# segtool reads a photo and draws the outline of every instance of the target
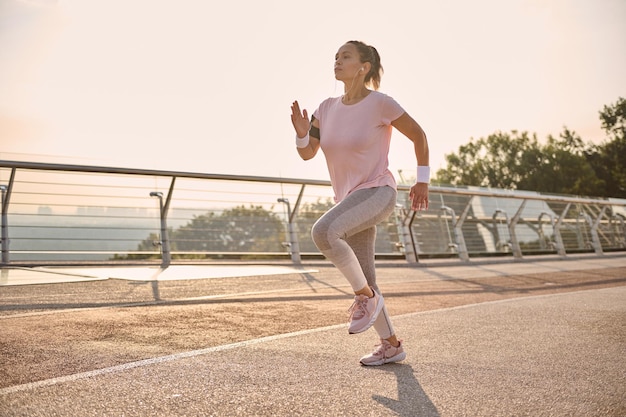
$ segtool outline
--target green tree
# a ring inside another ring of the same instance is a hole
[[[541,161],[541,153],[536,136],[529,136],[527,132],[513,131],[509,133],[497,132],[485,138],[481,138],[475,141],[471,139],[469,144],[460,146],[458,154],[446,154],[447,167],[438,171],[435,178],[435,182],[454,185],[468,185],[509,189],[516,189],[518,183],[536,171]]]
[[[600,116],[602,127],[612,139],[624,139],[626,136],[626,99],[620,97],[614,105],[605,105],[602,111],[600,111]]]
[[[603,130],[608,134],[608,140],[599,145],[592,146],[588,153],[588,158],[596,174],[605,184],[605,191],[603,195],[607,197],[626,198],[626,99],[620,97],[615,104],[605,106],[600,113],[600,118]]]
[[[602,127],[609,136],[608,140],[599,145],[587,144],[576,134],[565,127],[558,138],[549,135],[545,144],[540,144],[534,134],[531,138],[526,132],[519,134],[516,130],[509,133],[498,132],[477,140],[471,139],[468,144],[460,146],[458,153],[446,154],[447,167],[438,171],[433,181],[443,184],[482,186],[509,189],[522,189],[543,192],[605,197],[626,197],[626,99],[620,97],[616,103],[604,107],[600,114]]]
[[[446,155],[447,167],[438,171],[434,182],[455,185],[465,185],[512,189],[532,190],[541,192],[586,195],[601,195],[604,188],[603,181],[599,180],[587,157],[587,148],[581,138],[565,127],[559,138],[548,137],[546,144],[540,144],[535,135],[531,136],[526,132],[513,131],[509,134],[500,132],[459,147],[459,153]]]
[[[536,169],[529,170],[529,174],[518,181],[517,188],[542,192],[593,196],[602,196],[604,189],[604,182],[597,177],[595,172],[587,157],[587,147],[581,138],[565,127],[559,138],[548,136],[547,143],[539,148]]]

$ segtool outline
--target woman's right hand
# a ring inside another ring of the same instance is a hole
[[[292,111],[291,116],[291,120],[295,130],[298,137],[301,138],[305,137],[308,132],[310,128],[310,122],[309,122],[307,110],[305,109],[301,111],[297,100],[292,103],[291,109]]]

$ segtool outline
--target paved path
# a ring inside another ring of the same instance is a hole
[[[145,360],[105,369],[0,389],[0,414],[7,416],[516,416],[626,416],[626,286],[617,287],[505,300],[396,316],[393,322],[405,339],[408,358],[402,363],[371,368],[359,366],[353,359],[363,354],[363,335],[348,335],[345,325],[335,326],[269,337]],[[430,270],[441,277],[474,276],[501,272],[507,267],[491,265]],[[514,268],[548,272],[553,268],[575,270],[575,260],[559,264],[535,263],[519,264]],[[611,263],[624,266],[623,259]],[[587,261],[581,261],[579,268],[584,269]]]

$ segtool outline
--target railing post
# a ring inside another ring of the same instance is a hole
[[[16,168],[13,167],[10,174],[8,186],[1,186],[2,189],[1,194],[1,202],[0,209],[2,210],[1,219],[1,241],[2,263],[7,265],[10,261],[10,250],[9,246],[10,242],[8,230],[8,213],[9,203],[15,179],[16,172]]]
[[[461,260],[465,261],[469,261],[469,255],[464,236],[462,229],[463,224],[467,217],[472,206],[472,202],[475,196],[470,196],[463,211],[461,215],[457,221],[455,227],[455,233],[457,241],[459,245],[459,255]]]
[[[567,213],[571,207],[571,203],[567,203],[567,204],[563,211],[559,216],[554,228],[556,248],[557,248],[557,253],[562,257],[567,257],[564,243],[562,238],[561,231],[560,231]]]
[[[598,230],[601,220],[607,210],[607,206],[604,206],[598,216],[594,222],[590,224],[591,226],[591,232],[594,249],[597,255],[603,255],[603,250],[601,242],[599,237]]]
[[[469,261],[469,256],[464,237],[462,230],[463,224],[469,212],[471,206],[471,202],[472,198],[470,198],[461,216],[457,220],[455,212],[452,208],[445,205],[441,207],[441,210],[450,214],[452,218],[453,226],[453,231],[455,240],[455,244],[457,251],[460,260],[465,262]]]
[[[624,216],[618,213],[613,215],[612,219],[616,220],[621,226],[621,232],[618,228],[618,223],[615,227],[614,241],[616,246],[621,244],[621,247],[626,247],[626,225],[624,221]]]
[[[159,199],[160,219],[160,225],[161,239],[160,243],[162,255],[162,262],[161,267],[166,268],[170,265],[171,257],[167,225],[166,211],[164,207],[163,200],[163,194],[160,192],[150,192],[150,197],[156,197]]]
[[[536,232],[538,236],[539,240],[540,249],[546,249],[547,247],[546,240],[548,239],[545,234],[543,230],[543,225],[542,218],[545,216],[549,218],[550,224],[554,232],[555,227],[555,223],[554,218],[552,214],[547,212],[541,212],[538,217],[537,222],[537,228]]]
[[[584,220],[589,229],[589,233],[591,234],[591,242],[587,242],[583,241],[583,248],[586,248],[588,243],[593,249],[596,254],[601,255],[602,253],[602,249],[599,240],[597,232],[594,227],[594,223],[595,223],[589,215],[583,212],[579,213],[579,218],[585,219]],[[579,240],[583,240],[582,234]]]
[[[498,248],[508,247],[510,250],[512,245],[510,241],[502,241],[500,235],[500,231],[498,228],[498,223],[497,219],[499,215],[503,215],[505,219],[506,229],[510,236],[509,223],[509,219],[508,215],[505,210],[500,209],[496,209],[492,216],[493,224],[493,233],[495,244],[495,249],[499,250]]]
[[[296,264],[301,264],[301,258],[298,239],[294,223],[290,203],[287,198],[278,198],[277,201],[286,205],[287,209],[288,220],[287,225],[287,243],[292,262]]]
[[[396,206],[399,211],[396,215],[396,220],[398,229],[400,242],[404,250],[405,258],[408,263],[419,263],[417,253],[419,244],[415,240],[412,230],[412,225],[417,212],[413,210],[406,210],[401,204]]]
[[[518,221],[519,221],[522,212],[528,200],[524,199],[521,204],[518,210],[511,220],[508,225],[509,233],[511,240],[512,251],[515,259],[520,259],[523,257],[522,253],[521,248],[518,241],[515,229]]]
[[[8,206],[6,196],[7,191],[7,187],[3,185],[0,185],[1,197],[1,204],[0,209],[2,210],[1,217],[1,238],[2,264],[9,264],[9,249],[8,226],[8,217],[7,208]]]

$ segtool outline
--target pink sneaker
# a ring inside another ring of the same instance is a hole
[[[349,333],[354,334],[364,332],[372,326],[381,310],[384,304],[383,297],[374,290],[374,295],[372,298],[362,295],[355,296],[355,300],[349,310],[350,314],[350,320]]]
[[[403,345],[401,340],[398,347],[393,347],[387,340],[381,339],[381,343],[374,352],[361,358],[360,363],[367,366],[376,366],[400,361],[406,359],[406,354],[403,349]]]

